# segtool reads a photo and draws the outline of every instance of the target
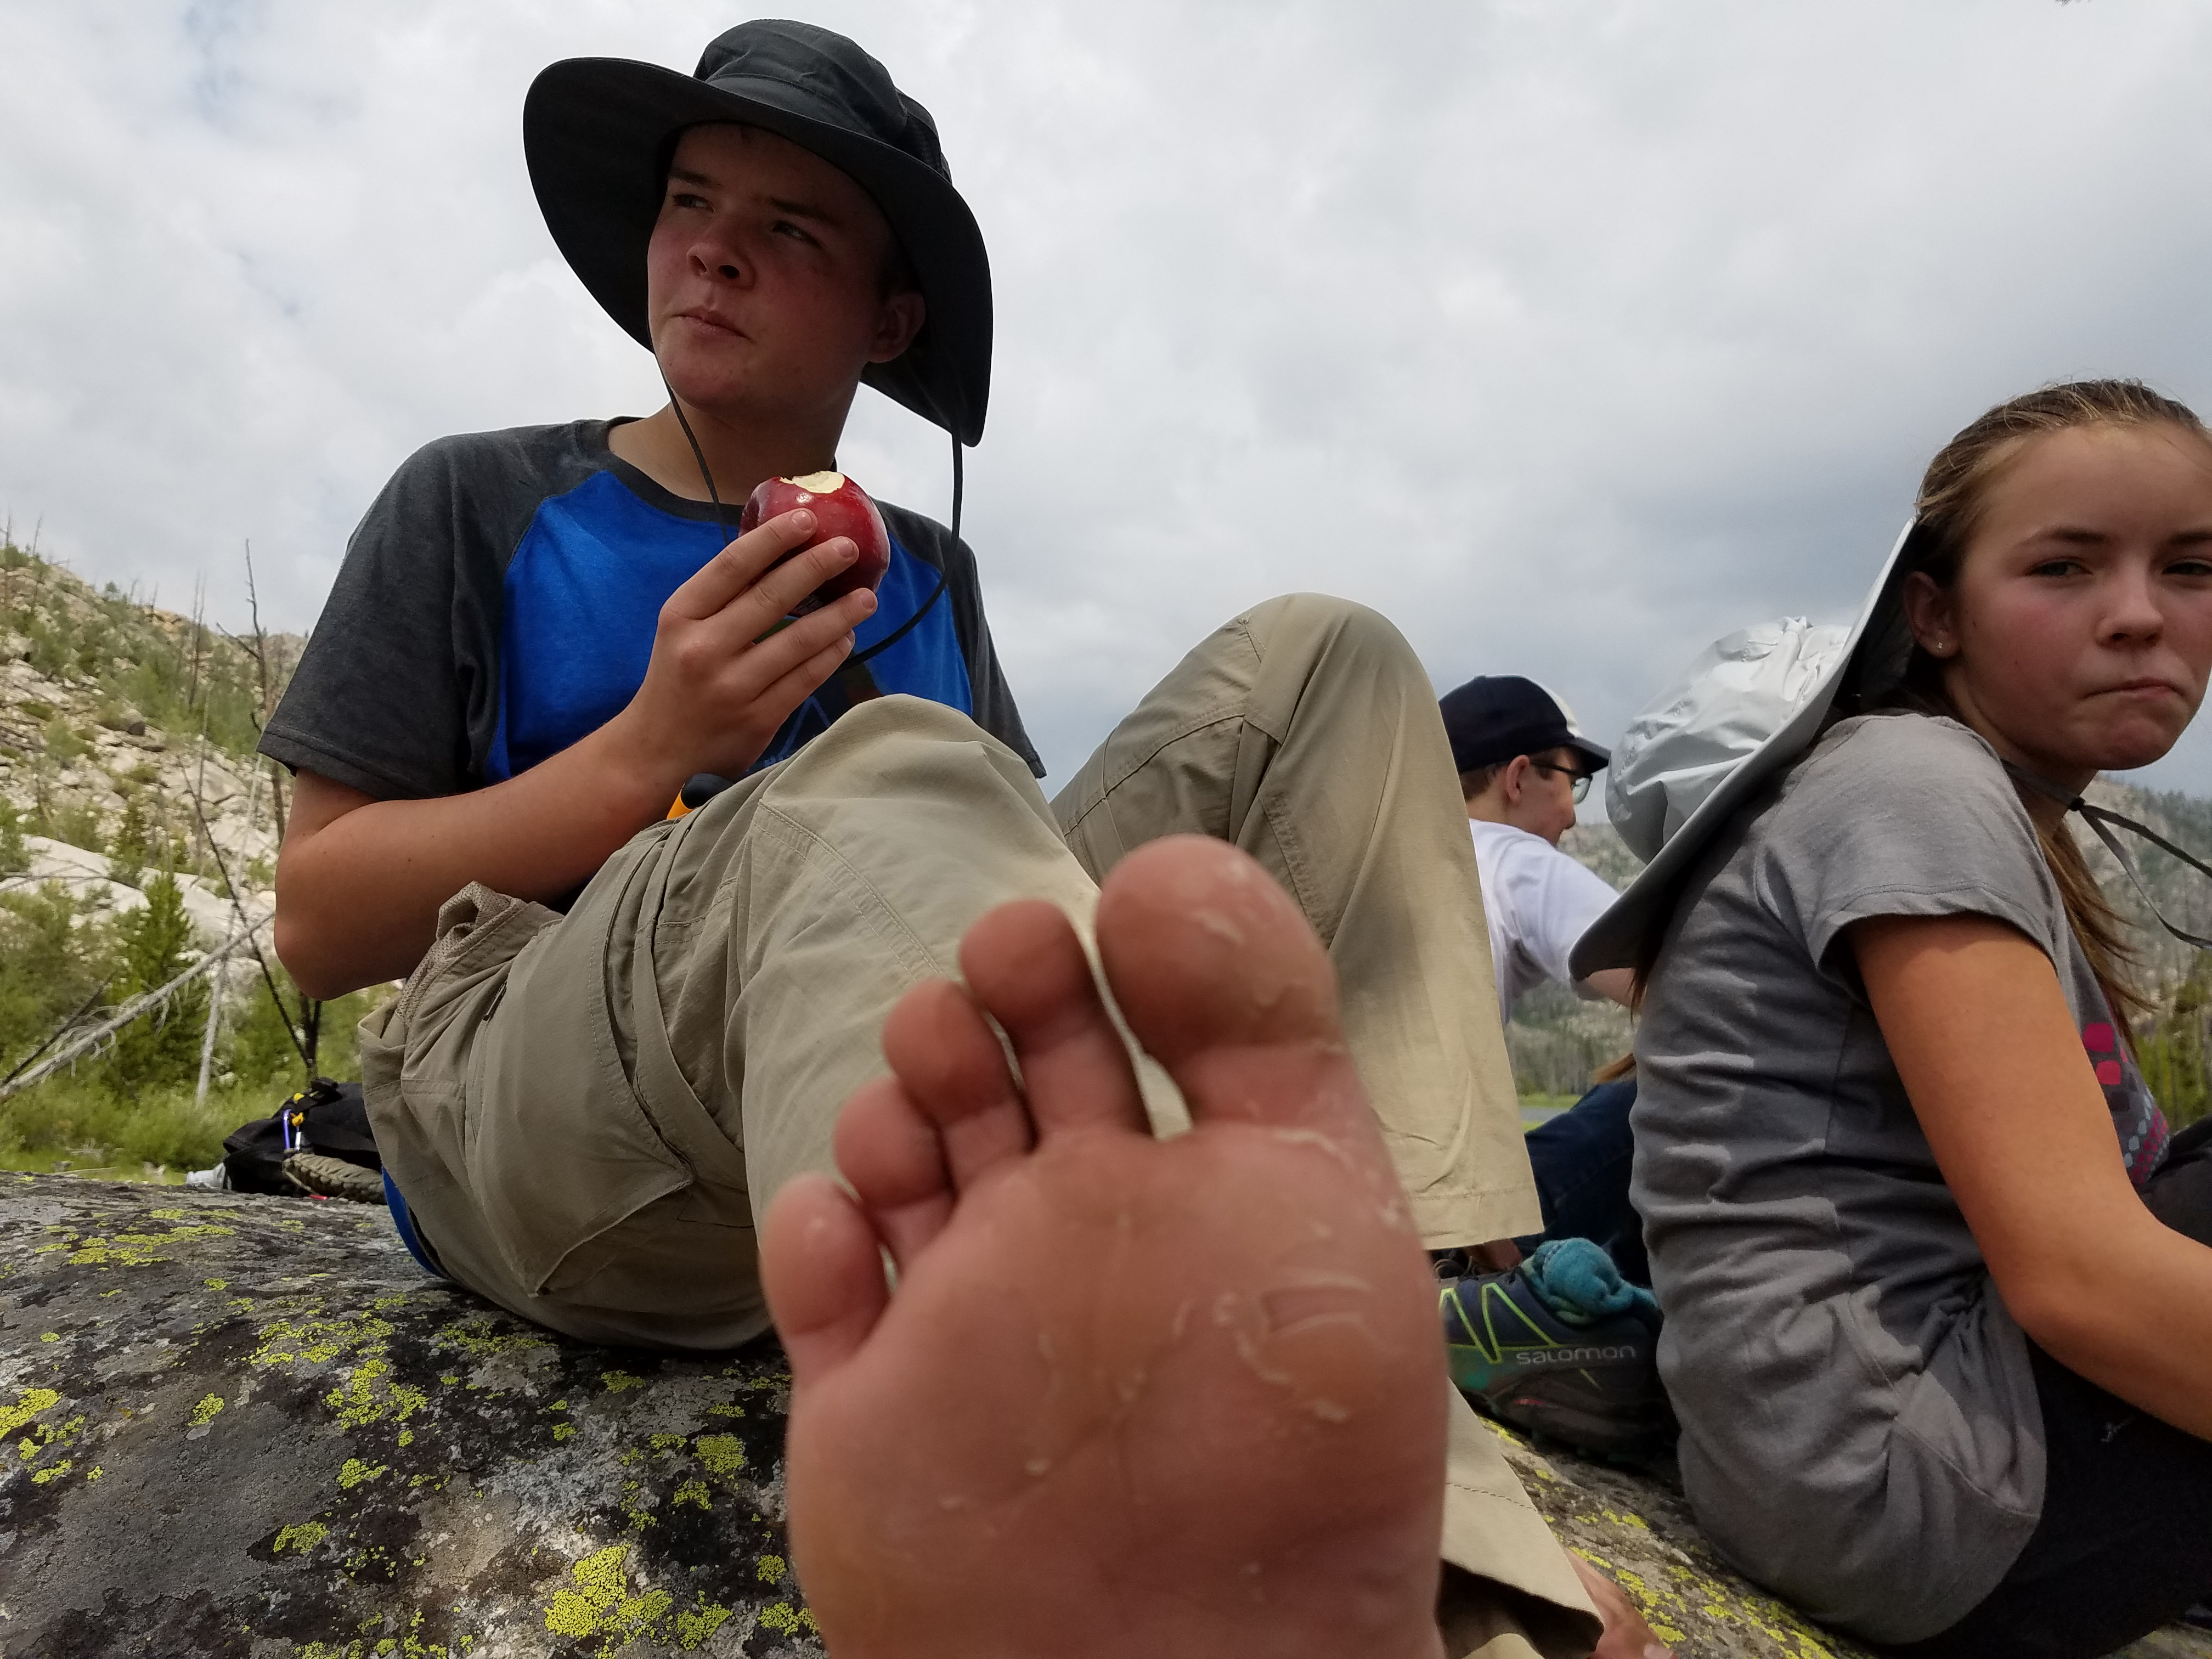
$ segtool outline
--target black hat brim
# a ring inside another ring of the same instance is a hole
[[[1592,770],[1602,770],[1610,764],[1610,754],[1608,750],[1581,737],[1570,735],[1565,741],[1564,745],[1581,756],[1589,764]]]
[[[532,186],[553,240],[589,292],[628,333],[651,349],[645,257],[666,182],[662,173],[674,135],[688,126],[721,120],[755,125],[788,139],[847,173],[876,201],[896,237],[927,306],[925,325],[900,357],[865,368],[862,380],[972,446],[981,437],[988,396],[993,319],[988,261],[980,229],[963,198],[944,175],[889,143],[790,108],[791,93],[781,82],[759,79],[709,82],[653,64],[614,58],[577,58],[553,64],[536,78],[525,101],[524,142]]]

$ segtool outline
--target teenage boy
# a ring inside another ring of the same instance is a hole
[[[1586,928],[1619,897],[1613,887],[1559,849],[1594,776],[1609,763],[1609,752],[1584,736],[1566,708],[1536,682],[1519,676],[1487,676],[1473,679],[1441,698],[1440,708],[1459,778],[1475,848],[1502,1021],[1510,1020],[1520,996],[1544,978],[1589,989],[1626,1005],[1632,976],[1625,970],[1607,970],[1577,984],[1567,967],[1568,954]]]
[[[1602,1247],[1622,1276],[1638,1287],[1650,1283],[1639,1218],[1626,1198],[1634,1146],[1630,1120],[1637,1089],[1632,1077],[1599,1084],[1526,1138],[1542,1212],[1541,1232],[1438,1256],[1440,1313],[1455,1380],[1486,1412],[1600,1452],[1648,1449],[1670,1434],[1672,1421],[1656,1372],[1656,1305],[1632,1293],[1601,1319],[1583,1311],[1565,1319],[1520,1260],[1549,1240],[1587,1239]],[[1577,982],[1567,964],[1575,943],[1619,896],[1610,885],[1559,849],[1593,777],[1610,763],[1609,752],[1584,736],[1567,707],[1538,683],[1519,676],[1480,676],[1444,695],[1439,704],[1470,823],[1503,1021],[1525,991],[1546,978],[1627,1005],[1632,994],[1632,973],[1613,969]],[[1553,1362],[1560,1346],[1595,1342],[1607,1352],[1607,1362],[1566,1371]],[[1503,1308],[1526,1347],[1480,1342],[1473,1333],[1496,1328]]]
[[[1594,775],[1609,764],[1610,752],[1585,736],[1565,704],[1536,682],[1519,676],[1477,677],[1439,700],[1476,851],[1502,1020],[1510,1020],[1520,995],[1544,978],[1627,1006],[1632,993],[1632,973],[1612,969],[1577,981],[1567,962],[1581,934],[1619,897],[1614,889],[1559,848]],[[1637,1087],[1632,1075],[1595,1085],[1571,1109],[1530,1132],[1526,1142],[1543,1215],[1544,1229],[1507,1248],[1469,1252],[1469,1266],[1504,1268],[1547,1238],[1586,1237],[1603,1245],[1624,1275],[1640,1286],[1650,1282],[1639,1220],[1626,1199],[1634,1143],[1629,1121]]]
[[[768,1328],[754,1218],[793,1176],[830,1169],[839,1104],[884,1073],[892,1006],[955,969],[963,933],[994,907],[1028,898],[1085,933],[1108,871],[1142,844],[1189,830],[1236,843],[1295,899],[1346,989],[1340,1048],[1356,1060],[1396,1187],[1382,1211],[1433,1243],[1500,1237],[1535,1222],[1477,914],[1476,878],[1432,694],[1404,641],[1372,612],[1307,595],[1272,601],[1234,619],[1171,672],[1050,805],[994,653],[968,549],[919,514],[884,509],[897,548],[885,583],[778,625],[855,550],[793,512],[726,543],[719,510],[766,477],[830,469],[851,397],[864,380],[970,443],[983,428],[990,342],[988,266],[927,114],[849,40],[800,24],[752,22],[720,36],[691,76],[612,59],[556,64],[532,88],[524,122],[533,183],[557,244],[609,313],[655,355],[672,398],[654,416],[446,439],[406,463],[357,531],[324,617],[262,747],[300,775],[278,874],[280,954],[311,994],[409,975],[362,1032],[365,1086],[398,1219],[427,1264],[522,1315],[588,1340],[703,1349],[738,1344]],[[1567,1652],[1595,1632],[1577,1573],[1462,1407],[1453,1419],[1443,1535],[1462,1593]],[[990,1005],[1016,1041],[1031,1096],[1066,1069],[1110,1069],[1094,1019],[1026,1025],[1018,998]],[[856,1188],[911,1164],[912,1119],[870,1117],[855,1101],[836,1148]],[[1018,1326],[1039,1297],[1079,1294],[1020,1254],[993,1261],[978,1318]],[[958,1091],[971,1067],[939,1023],[908,1042],[906,1082]],[[951,1126],[923,1164],[961,1172],[1003,1155],[1001,1117]],[[1359,1314],[1341,1277],[1269,1309],[1291,1330]],[[933,1407],[929,1433],[958,1442],[985,1404],[952,1392]],[[1144,1097],[1156,1127],[1188,1125],[1177,1091],[1155,1073]],[[696,774],[738,780],[680,820],[664,815]],[[1113,1294],[1115,1263],[1091,1259],[1080,1296]],[[945,1207],[925,1182],[891,1232]],[[1258,1363],[1218,1335],[1200,1365]],[[1260,1599],[1291,1565],[1254,1559]],[[1198,1417],[1162,1432],[1195,1457]]]

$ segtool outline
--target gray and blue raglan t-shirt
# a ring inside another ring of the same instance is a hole
[[[384,799],[455,794],[505,780],[573,744],[621,711],[642,682],[661,605],[726,544],[713,507],[676,496],[607,448],[608,420],[447,437],[420,450],[400,468],[362,520],[292,683],[263,734],[262,753]],[[913,694],[961,709],[1042,774],[991,642],[972,552],[933,520],[879,503],[894,547],[876,612],[855,631],[860,651],[903,628],[945,578],[946,589],[912,629],[867,664],[880,690]],[[830,723],[844,705],[834,682],[787,721],[758,763],[782,760]]]
[[[2040,1414],[2025,1336],[2008,1315],[1918,1123],[1866,1000],[1844,930],[1871,916],[1983,915],[2016,927],[2050,957],[2116,1127],[2113,1152],[2139,1188],[2164,1158],[2166,1130],[2075,937],[2024,806],[1991,748],[1963,725],[1915,714],[1846,719],[1722,834],[1688,879],[1652,973],[1638,1031],[1633,1200],[1643,1218],[1666,1322],[1659,1364],[1681,1424],[1680,1471],[1702,1525],[1733,1563],[1820,1617],[1880,1642],[1906,1642],[1948,1629],[1995,1588],[2036,1526],[2045,1479]]]

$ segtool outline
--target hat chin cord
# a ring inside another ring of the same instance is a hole
[[[691,450],[726,544],[735,538],[726,506],[720,498],[702,447],[655,352],[655,362],[673,411]],[[940,570],[936,586],[910,617],[894,631],[864,651],[858,651],[848,658],[843,668],[856,668],[883,653],[914,630],[945,592],[949,585],[949,571]],[[957,432],[951,432],[953,483],[951,532],[956,543],[959,537],[964,489],[963,448]]]
[[[676,395],[664,369],[659,367],[656,353],[656,367],[670,400],[670,405],[689,444],[715,514],[718,526],[723,533],[726,544],[735,538],[729,521],[727,508],[720,498],[702,447],[682,409],[680,399]]]
[[[2212,939],[2179,927],[2160,911],[2147,888],[2132,858],[2112,833],[2114,826],[2138,835],[2204,875],[2212,876],[2212,867],[2141,822],[2089,803],[2060,786],[2008,762],[2001,763],[2018,785],[2062,805],[2066,811],[2080,815],[2118,863],[2148,909],[2163,927],[2177,939],[2199,949],[2212,949]]]

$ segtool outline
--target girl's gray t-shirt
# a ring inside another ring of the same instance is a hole
[[[1820,1617],[1880,1642],[1907,1642],[1946,1630],[1993,1589],[2024,1546],[2039,1516],[2045,1474],[2039,1409],[2024,1336],[2006,1310],[1920,1128],[1866,1001],[1844,929],[1880,915],[1984,915],[2017,927],[2049,955],[2116,1122],[2115,1153],[2139,1186],[2164,1158],[2166,1126],[2118,1036],[2018,795],[1988,744],[1951,720],[1893,714],[1842,720],[1771,791],[1741,813],[1689,877],[1655,967],[1638,1032],[1634,1189],[1666,1317],[1658,1362],[1682,1425],[1681,1474],[1702,1524],[1737,1566]]]

